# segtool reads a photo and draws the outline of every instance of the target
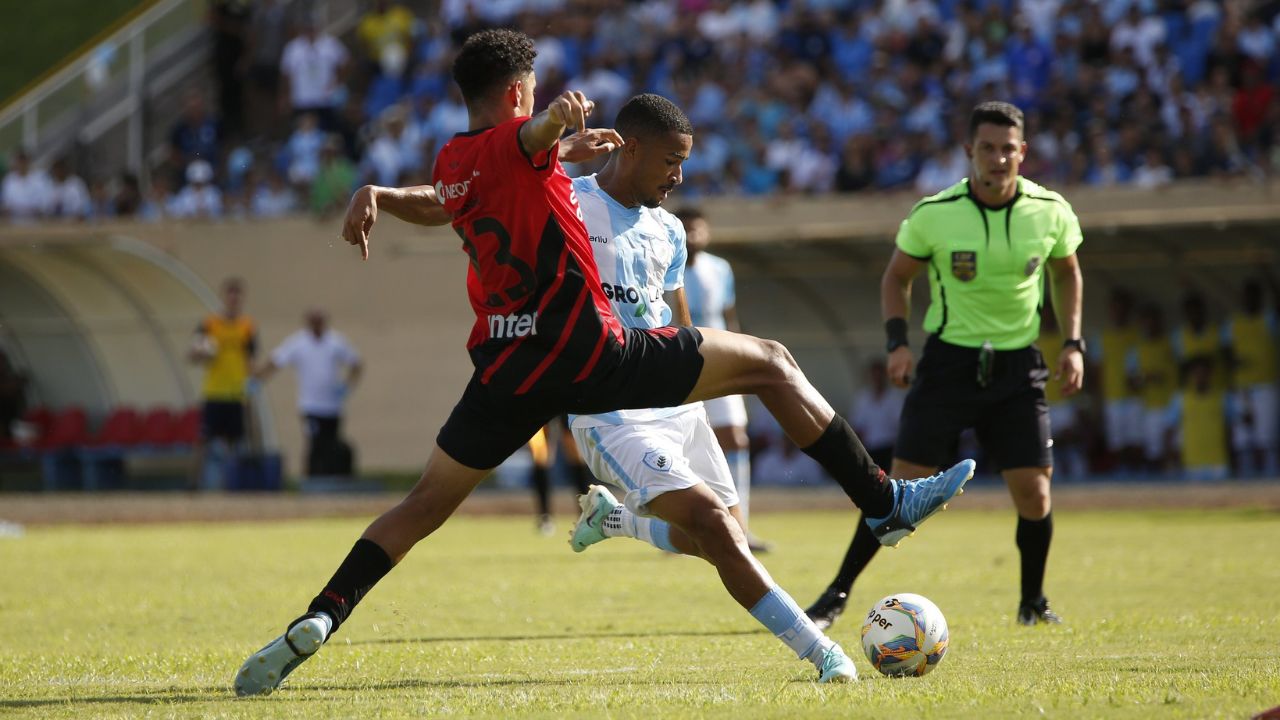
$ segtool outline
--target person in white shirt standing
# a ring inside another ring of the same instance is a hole
[[[907,391],[890,385],[885,362],[877,359],[867,365],[867,383],[856,393],[848,416],[850,423],[862,438],[869,453],[878,464],[891,465],[893,449],[898,434],[899,418]]]
[[[308,442],[306,454],[306,476],[311,477],[325,475],[347,475],[351,473],[348,447],[341,440],[341,419],[344,401],[362,373],[363,367],[358,353],[342,334],[329,328],[327,315],[321,310],[313,309],[306,314],[306,327],[293,333],[272,352],[266,364],[255,373],[255,380],[266,381],[280,368],[291,367],[296,371],[298,383],[298,407],[303,419]]]
[[[294,117],[308,112],[316,114],[324,131],[337,130],[337,111],[342,101],[343,81],[349,55],[344,45],[331,35],[320,30],[318,20],[308,17],[305,21],[302,33],[285,45],[280,64],[282,82],[280,100],[281,114],[291,111]]]
[[[686,296],[694,326],[741,331],[736,311],[735,277],[728,261],[704,251],[710,245],[710,226],[700,209],[689,207],[677,210],[674,214],[682,223],[686,232],[688,257],[685,270]],[[748,524],[751,471],[746,406],[741,395],[713,399],[703,403],[717,439],[727,459],[740,502],[743,526],[747,534],[749,546],[753,552],[766,552],[770,545],[749,533]]]
[[[32,166],[30,154],[23,150],[19,150],[14,153],[12,166],[0,185],[0,211],[12,221],[21,222],[30,222],[47,214],[53,195],[53,187],[48,175],[43,171]]]

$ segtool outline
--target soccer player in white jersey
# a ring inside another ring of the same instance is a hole
[[[674,212],[686,231],[688,251],[685,291],[693,324],[698,327],[706,327],[741,332],[736,309],[735,278],[730,264],[722,258],[706,252],[711,240],[710,225],[699,208],[685,207]],[[710,423],[718,441],[727,458],[731,475],[738,493],[742,525],[752,552],[766,552],[770,545],[754,536],[749,529],[749,513],[751,470],[747,429],[748,419],[745,402],[740,394],[707,400],[703,403]]]
[[[571,417],[571,429],[595,475],[626,492],[620,504],[605,487],[595,486],[579,500],[584,510],[571,536],[571,545],[578,553],[610,536],[636,537],[666,551],[702,557],[714,565],[731,596],[797,654],[815,665],[823,682],[855,680],[856,668],[840,647],[821,632],[751,554],[740,524],[738,496],[725,458],[700,402],[672,408],[618,411],[599,415]],[[635,328],[656,328],[691,324],[683,286],[687,250],[685,231],[679,219],[658,207],[682,180],[681,167],[692,147],[692,126],[677,106],[660,96],[647,94],[634,97],[619,111],[615,128],[625,141],[598,175],[573,180],[602,283],[620,322]]]

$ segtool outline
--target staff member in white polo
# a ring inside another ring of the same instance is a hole
[[[293,333],[272,352],[267,363],[254,375],[257,380],[266,381],[280,368],[291,367],[296,371],[298,383],[298,403],[308,441],[305,466],[307,476],[342,474],[331,467],[335,450],[341,446],[340,438],[342,407],[346,396],[362,374],[362,364],[357,352],[342,334],[329,328],[327,317],[323,311],[311,309],[305,317],[306,327]]]

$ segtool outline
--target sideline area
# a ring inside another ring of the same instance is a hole
[[[7,494],[0,497],[0,520],[27,525],[198,522],[255,522],[307,518],[375,516],[403,498],[403,492],[364,494],[281,494],[109,493]],[[1216,483],[1063,483],[1054,487],[1054,509],[1059,512],[1076,510],[1225,509],[1255,508],[1280,514],[1280,480]],[[761,488],[752,491],[752,512],[811,511],[835,511],[852,508],[848,500],[836,487],[795,489]],[[533,520],[533,500],[525,490],[481,490],[465,501],[458,512],[470,515],[528,515]],[[987,510],[1012,508],[1006,489],[992,483],[973,486],[952,506],[952,510]],[[568,491],[560,490],[553,499],[559,519],[566,529],[576,512],[576,503]]]

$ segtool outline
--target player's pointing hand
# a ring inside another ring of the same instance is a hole
[[[360,247],[363,260],[367,260],[369,255],[369,235],[376,221],[378,209],[376,195],[372,186],[367,185],[362,187],[354,193],[349,203],[342,229],[342,237],[347,243]]]

